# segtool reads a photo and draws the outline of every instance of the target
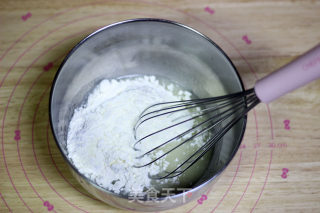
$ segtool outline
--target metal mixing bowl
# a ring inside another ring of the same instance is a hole
[[[128,197],[114,193],[102,188],[80,173],[67,156],[66,142],[69,123],[75,109],[85,102],[88,94],[101,80],[106,78],[110,79],[131,75],[154,75],[166,77],[178,83],[183,87],[193,92],[199,97],[208,97],[214,95],[219,86],[217,79],[222,82],[226,94],[245,90],[236,70],[231,61],[221,49],[207,37],[188,27],[171,21],[155,19],[136,19],[121,22],[105,27],[91,34],[76,45],[63,61],[55,77],[50,96],[50,122],[57,145],[75,177],[84,188],[99,199],[113,206],[125,209],[144,211],[159,211],[177,207],[200,197],[216,182],[221,173],[231,161],[238,149],[244,134],[246,123],[246,117],[239,121],[225,136],[222,142],[217,145],[209,166],[203,176],[191,189],[192,196],[186,196],[186,192],[173,195],[168,199],[159,198],[159,199],[142,203],[138,202],[129,202]],[[108,66],[101,66],[103,60]]]

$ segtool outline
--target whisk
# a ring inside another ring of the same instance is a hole
[[[147,166],[157,162],[183,145],[190,145],[197,137],[203,137],[207,139],[199,148],[175,168],[170,171],[164,171],[162,175],[155,175],[150,177],[157,179],[173,178],[180,175],[192,166],[217,144],[228,131],[252,109],[261,102],[268,103],[291,91],[300,87],[316,79],[320,78],[320,44],[306,53],[290,63],[260,80],[258,80],[253,88],[242,92],[216,97],[178,101],[158,103],[148,107],[141,114],[134,128],[134,132],[136,139],[134,146],[134,150],[139,150],[138,146],[143,147],[148,143],[147,147],[151,147],[149,143],[156,144],[138,157],[140,158],[149,155],[154,156],[150,162],[134,166],[138,168]],[[155,131],[138,135],[143,125],[155,119],[161,119],[168,116],[174,118],[175,122],[168,126],[162,127],[160,124]],[[165,138],[168,131],[188,122],[192,122],[191,126],[179,134],[169,138]],[[163,136],[158,137],[156,142],[148,140],[156,135],[161,134]],[[187,110],[191,117],[180,113]],[[159,155],[154,154],[162,149]],[[167,146],[167,148],[163,150]]]

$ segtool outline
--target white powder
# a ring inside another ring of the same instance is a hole
[[[67,140],[67,144],[68,156],[81,173],[95,182],[100,186],[116,193],[128,193],[133,190],[137,191],[141,191],[152,186],[151,179],[147,176],[157,174],[168,166],[170,162],[164,162],[141,168],[134,168],[133,165],[150,162],[153,156],[147,156],[138,160],[135,157],[139,155],[132,147],[135,141],[133,133],[133,128],[141,112],[147,107],[158,102],[182,100],[191,98],[191,93],[183,90],[177,90],[176,86],[172,84],[165,85],[161,83],[153,76],[145,76],[118,80],[103,80],[93,91],[89,96],[87,102],[79,108],[75,109],[74,114],[70,122]],[[179,183],[179,178],[169,179],[176,187]],[[181,128],[190,128],[194,123],[181,124]],[[156,121],[150,125],[150,129],[144,127],[149,130],[158,125]],[[174,157],[172,161],[179,163],[178,157]],[[177,132],[173,132],[168,136],[177,135]],[[160,182],[160,184],[168,183],[168,180]],[[163,152],[161,149],[158,154]]]

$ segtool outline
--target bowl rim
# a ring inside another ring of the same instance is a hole
[[[194,29],[190,27],[175,21],[165,19],[155,18],[136,18],[117,22],[109,25],[104,26],[93,32],[80,41],[70,50],[61,63],[57,71],[53,80],[50,92],[49,101],[49,115],[50,125],[55,142],[60,152],[64,159],[71,168],[73,172],[76,172],[79,176],[85,180],[97,189],[111,195],[124,199],[129,200],[124,196],[120,194],[115,193],[104,188],[98,185],[93,181],[85,176],[71,163],[69,158],[65,155],[59,143],[57,138],[56,133],[53,127],[52,108],[52,104],[55,87],[61,71],[67,61],[76,50],[84,43],[89,39],[95,35],[107,29],[121,25],[126,24],[137,22],[158,22],[163,23],[170,24],[190,30],[197,34],[203,38],[216,47],[219,52],[224,56],[227,61],[231,66],[239,82],[242,91],[241,92],[245,90],[243,82],[239,73],[229,57],[218,45],[205,35]],[[232,152],[227,163],[220,168],[213,176],[199,185],[187,191],[170,196],[171,200],[186,195],[187,193],[196,191],[208,184],[217,178],[228,166],[233,159],[239,148],[244,136],[246,130],[247,120],[247,114],[241,119],[243,120],[242,125],[241,133],[236,146]],[[155,202],[160,201],[167,197],[160,197],[155,200]],[[140,200],[143,201],[148,201],[146,200]]]

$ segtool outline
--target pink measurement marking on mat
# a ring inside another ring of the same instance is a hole
[[[32,15],[29,11],[26,15],[21,16],[21,18],[23,21],[27,21]]]
[[[254,146],[255,149],[260,148],[261,144],[262,143],[255,143]]]
[[[288,175],[289,169],[287,168],[283,168],[282,171],[283,172],[281,176],[284,180],[285,179],[287,178],[287,173]]]
[[[207,201],[207,195],[204,194],[200,197],[201,198],[196,201],[201,205],[206,199]]]
[[[46,201],[42,204],[45,206],[46,206],[48,211],[52,211],[54,209],[54,205],[50,204],[50,202],[48,201]]]
[[[209,7],[208,6],[204,8],[205,11],[211,14],[214,14],[215,11]]]
[[[245,194],[247,191],[250,184],[255,170],[257,158],[258,156],[258,150],[256,150],[254,162],[252,169],[251,174],[249,178],[248,182],[245,189],[244,190],[241,196],[236,204],[232,210],[232,213],[235,212],[240,203],[245,195]]]
[[[250,211],[250,213],[252,213],[256,207],[261,198],[262,195],[265,188],[266,184],[268,180],[269,175],[272,162],[273,150],[271,150],[270,153],[270,159],[268,168],[264,184],[263,185],[259,195],[258,198],[253,206]]]
[[[240,144],[240,149],[245,149],[246,147],[245,143],[244,145],[243,143],[241,146]]]
[[[284,120],[283,123],[284,123],[284,127],[286,130],[290,130],[290,120]]]
[[[53,64],[54,63],[50,62],[45,66],[43,67],[43,71],[45,71],[45,72],[50,70],[53,66]]]
[[[15,133],[14,140],[19,141],[21,139],[20,130],[15,130],[14,133]]]
[[[215,211],[220,205],[225,198],[229,192],[235,180],[238,173],[240,167],[240,163],[242,158],[242,150],[240,153],[240,156],[238,161],[237,168],[235,172],[232,180],[228,188],[221,199],[220,200],[214,208],[210,213],[216,212]]]
[[[253,42],[247,37],[249,36],[245,35],[242,37],[242,41],[243,39],[247,44],[251,44]]]
[[[0,197],[9,211],[9,212],[13,212],[12,211],[8,205],[6,201],[0,191]]]
[[[269,148],[279,148],[277,149],[287,148],[288,144],[287,146],[287,143],[269,143]]]

